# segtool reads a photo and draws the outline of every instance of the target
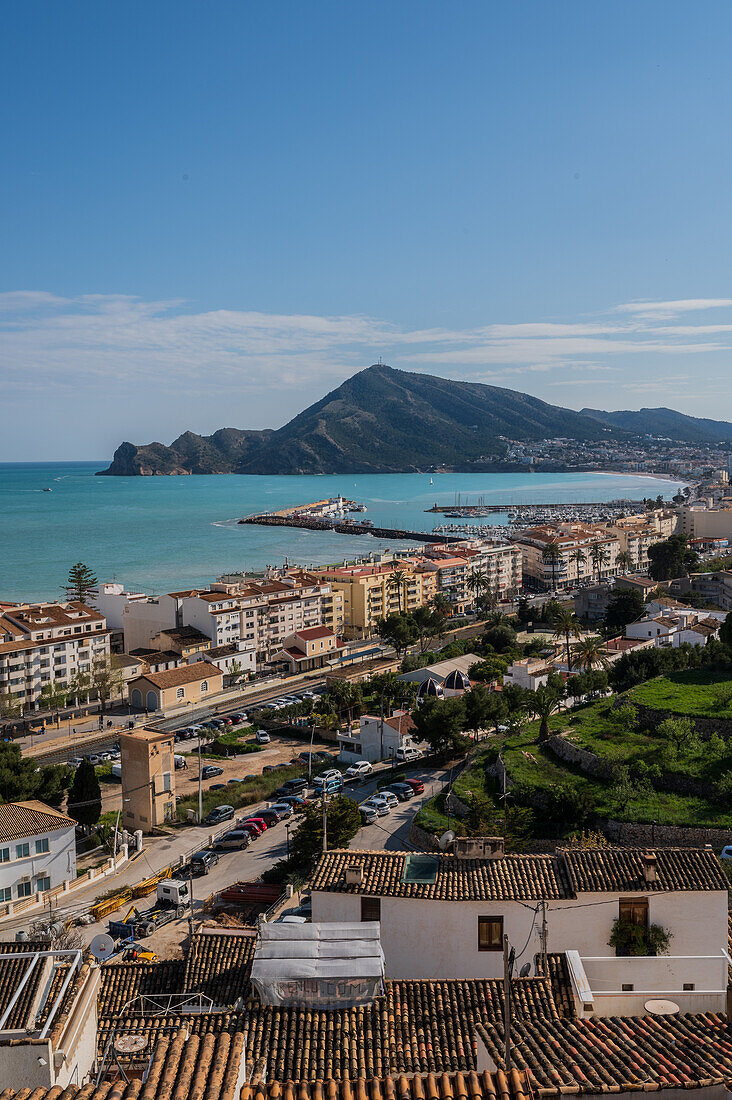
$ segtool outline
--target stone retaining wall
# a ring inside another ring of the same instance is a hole
[[[598,820],[597,826],[612,842],[625,846],[679,846],[702,847],[708,843],[717,851],[726,844],[732,842],[732,831],[723,829],[683,826],[654,825],[643,823],[620,822],[610,819]]]
[[[705,740],[709,739],[715,732],[725,739],[732,738],[732,720],[721,718],[696,717],[689,715],[681,715],[669,710],[659,710],[636,702],[630,696],[622,696],[613,704],[613,708],[629,701],[637,709],[640,726],[646,729],[655,730],[665,719],[688,717],[692,723],[699,737]]]

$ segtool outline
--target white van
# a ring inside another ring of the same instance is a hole
[[[185,756],[178,754],[174,754],[174,763],[175,769],[183,769],[187,768],[187,762]]]
[[[419,749],[412,747],[400,747],[396,752],[395,757],[395,761],[400,763],[417,761],[422,758],[422,753]]]

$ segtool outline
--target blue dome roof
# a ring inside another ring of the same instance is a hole
[[[468,677],[461,671],[457,669],[453,669],[447,676],[442,684],[443,688],[451,690],[469,690],[470,684]]]
[[[421,683],[417,691],[418,698],[431,697],[440,697],[444,694],[441,686],[434,678],[430,677]]]

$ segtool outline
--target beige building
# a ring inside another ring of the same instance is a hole
[[[542,589],[551,589],[555,584],[558,591],[576,586],[577,582],[601,580],[618,573],[617,558],[620,548],[618,536],[609,534],[599,526],[568,522],[538,526],[521,530],[514,538],[521,549],[523,574],[525,578],[531,578]],[[603,548],[606,560],[597,566],[593,562],[591,555],[595,545]],[[544,556],[549,545],[556,546],[559,556],[554,565]]]
[[[175,813],[175,787],[174,742],[172,733],[148,729],[144,729],[129,733],[120,733],[123,815],[123,827],[131,832],[139,829],[147,833],[154,827],[173,820]]]
[[[78,601],[66,601],[59,603],[35,604],[3,604],[0,610],[0,695],[5,696],[24,713],[41,706],[41,694],[47,685],[67,685],[90,673],[95,662],[110,659],[110,635],[105,618],[100,612]]]
[[[732,506],[717,508],[706,507],[692,504],[679,507],[679,531],[690,538],[732,538]]]
[[[377,620],[391,613],[412,611],[428,602],[438,591],[437,569],[424,567],[424,563],[408,559],[399,559],[375,564],[336,567],[315,571],[317,576],[329,582],[332,589],[342,592],[346,636],[351,637],[366,637],[375,633]]]
[[[290,672],[294,674],[325,667],[338,653],[338,639],[328,627],[322,626],[303,629],[292,634],[285,639],[282,651],[274,657],[288,662]]]
[[[129,700],[132,707],[150,712],[159,711],[165,712],[177,706],[189,704],[195,705],[205,703],[210,698],[223,690],[223,672],[209,661],[199,660],[194,663],[156,673],[147,673],[129,682]]]

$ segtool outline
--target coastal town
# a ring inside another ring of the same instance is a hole
[[[83,1096],[195,1087],[234,1100],[266,1091],[431,1095],[472,1097],[691,1088],[722,1097],[732,1076],[732,1046],[725,1017],[730,997],[729,918],[732,636],[732,497],[727,466],[705,471],[678,499],[608,504],[598,519],[546,505],[484,533],[419,540],[321,568],[287,563],[258,574],[224,573],[204,587],[152,595],[100,577],[81,561],[70,568],[63,601],[0,603],[0,715],[6,738],[0,751],[0,1063],[7,1097]],[[365,506],[335,497],[276,513],[292,524],[340,523]]]
[[[651,1100],[732,1100],[732,304],[729,253],[732,6],[719,0],[601,4],[531,0],[351,0],[340,2],[39,0],[2,6],[2,235],[0,309],[0,1100]]]

